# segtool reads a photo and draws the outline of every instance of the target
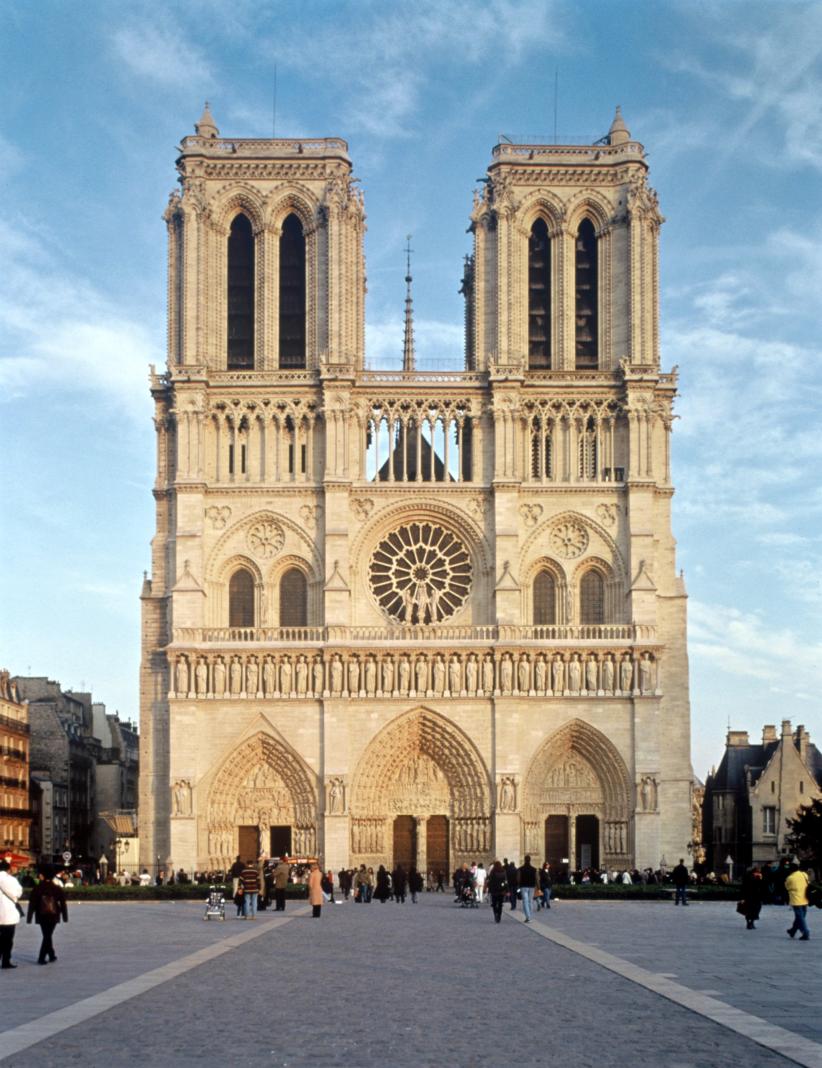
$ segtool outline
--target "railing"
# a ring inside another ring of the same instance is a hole
[[[401,371],[373,369],[369,369],[356,372],[356,384],[386,383],[403,384],[421,384],[426,386],[439,383],[449,385],[453,384],[466,385],[474,384],[481,385],[486,383],[488,376],[486,372],[476,372],[460,370],[448,371]]]
[[[657,641],[655,625],[630,623],[626,624],[578,624],[528,625],[499,624],[479,625],[454,625],[338,626],[210,628],[176,628],[172,634],[175,645],[253,643],[265,644],[284,643],[298,645],[399,642],[493,642],[514,643],[527,642],[566,643],[591,642],[652,643]]]
[[[30,734],[30,727],[29,723],[3,714],[0,714],[0,726],[9,728],[25,734]]]
[[[336,151],[348,154],[348,145],[345,140],[338,138],[299,139],[295,138],[282,139],[278,138],[266,139],[238,138],[208,138],[191,135],[184,138],[182,142],[183,149],[198,147],[204,147],[212,152],[229,155],[253,155],[262,152],[292,152],[296,154],[312,154]]]

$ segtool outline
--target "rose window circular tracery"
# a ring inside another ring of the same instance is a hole
[[[382,540],[372,555],[369,567],[369,578],[371,589],[381,606],[392,619],[405,623],[435,623],[449,618],[463,606],[470,591],[472,572],[470,557],[464,545],[455,535],[436,524],[422,522],[403,525]]]
[[[573,521],[566,521],[556,524],[550,531],[550,542],[555,552],[560,556],[567,558],[573,558],[580,555],[586,548],[589,540],[587,532],[581,524]]]

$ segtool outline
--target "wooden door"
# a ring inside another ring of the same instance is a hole
[[[240,826],[238,829],[239,833],[238,838],[238,850],[241,860],[246,861],[252,860],[256,862],[260,852],[259,845],[259,828],[256,826]]]
[[[409,815],[395,817],[393,828],[393,865],[402,864],[406,872],[412,867],[416,865],[416,821],[414,817]]]
[[[545,857],[554,873],[567,869],[569,858],[569,820],[567,815],[549,815],[545,822]]]
[[[426,824],[426,853],[428,870],[436,874],[444,872],[446,886],[450,878],[449,857],[449,821],[446,816],[439,815],[429,817]]]

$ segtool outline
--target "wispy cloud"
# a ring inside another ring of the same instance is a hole
[[[422,95],[427,85],[436,78],[437,64],[446,58],[452,68],[474,66],[492,59],[496,66],[518,63],[531,50],[559,44],[561,35],[558,0],[492,0],[480,5],[470,0],[456,0],[446,5],[434,0],[421,0],[412,6],[386,5],[376,0],[363,0],[350,6],[345,30],[338,24],[332,29],[317,28],[310,49],[292,47],[294,42],[282,34],[271,43],[277,57],[304,70],[320,67],[344,89],[347,127],[380,138],[404,137],[417,130]]]
[[[4,284],[0,297],[0,396],[7,403],[41,390],[57,387],[67,393],[93,393],[104,396],[121,412],[142,422],[146,417],[146,383],[148,362],[162,363],[162,353],[157,351],[155,338],[146,323],[131,318],[86,281],[52,259],[41,239],[19,224],[12,226],[0,219],[0,258],[4,265]]]
[[[205,90],[213,86],[215,79],[211,65],[202,50],[192,43],[191,36],[168,16],[159,16],[155,8],[152,18],[135,19],[115,32],[112,37],[112,46],[116,58],[123,63],[131,74],[166,88],[182,88],[196,85]]]

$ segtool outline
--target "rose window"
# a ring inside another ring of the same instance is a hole
[[[369,567],[370,586],[381,607],[395,620],[405,623],[435,623],[449,618],[464,605],[470,590],[472,569],[469,555],[464,545],[455,535],[433,523],[410,523],[397,529],[380,542],[372,556]]]
[[[571,558],[578,556],[586,549],[589,541],[587,532],[581,524],[571,521],[557,523],[550,532],[550,542],[555,552],[562,557]]]

